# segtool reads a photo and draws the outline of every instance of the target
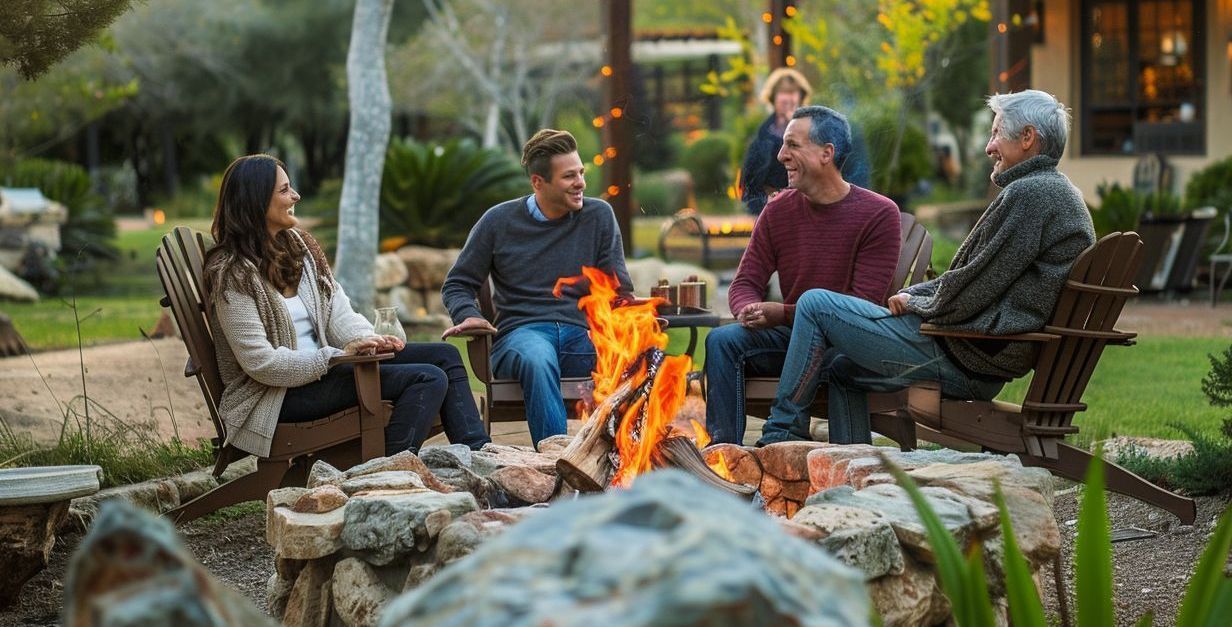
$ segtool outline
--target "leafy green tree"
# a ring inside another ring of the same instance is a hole
[[[989,73],[988,56],[987,23],[976,19],[968,19],[942,40],[930,53],[930,75],[927,84],[927,96],[930,106],[947,124],[954,135],[958,148],[957,158],[965,172],[970,158],[968,152],[972,137],[973,118],[984,106],[984,94]]]
[[[132,0],[7,0],[0,8],[0,65],[14,66],[21,76],[29,81],[37,78],[76,49],[89,42],[128,8]]]

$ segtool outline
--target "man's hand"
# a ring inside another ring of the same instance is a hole
[[[786,315],[783,303],[767,302],[760,302],[747,305],[737,314],[737,319],[743,327],[753,329],[763,329],[786,325]]]
[[[376,336],[381,343],[376,352],[399,352],[405,348],[405,341],[394,336],[386,335],[382,336]]]
[[[459,324],[445,330],[441,336],[442,340],[455,335],[471,336],[488,335],[493,335],[497,333],[497,329],[483,317],[468,317]]]
[[[890,297],[887,302],[887,307],[892,315],[897,316],[908,313],[907,304],[909,298],[909,294],[903,293],[899,293]]]

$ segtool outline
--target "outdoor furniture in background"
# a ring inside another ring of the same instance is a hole
[[[1216,307],[1218,297],[1232,273],[1232,251],[1228,250],[1229,241],[1232,236],[1232,210],[1224,215],[1223,223],[1224,227],[1223,235],[1215,250],[1210,257],[1209,277],[1211,306]],[[1217,274],[1219,264],[1227,264],[1227,268],[1222,275]]]
[[[296,423],[281,423],[275,428],[269,457],[258,458],[256,471],[223,484],[167,513],[174,523],[186,522],[235,503],[264,499],[269,491],[280,487],[305,486],[309,467],[319,458],[338,468],[347,468],[385,454],[384,429],[389,420],[393,404],[381,400],[378,362],[392,355],[342,356],[331,359],[330,364],[352,363],[359,405],[315,421]],[[207,248],[204,236],[185,227],[177,227],[164,237],[156,255],[157,272],[166,294],[160,304],[171,309],[189,354],[184,375],[197,378],[217,433],[213,439],[215,462],[213,474],[217,479],[230,464],[250,454],[226,443],[226,426],[218,412],[218,404],[224,388],[217,365],[215,347],[206,316],[208,298],[203,281],[204,254]],[[442,431],[438,420],[431,434]]]
[[[906,409],[882,418],[902,420],[902,430],[915,430],[923,440],[954,439],[977,445],[989,451],[1017,454],[1024,465],[1042,467],[1061,477],[1082,481],[1093,454],[1063,442],[1066,436],[1080,431],[1072,422],[1074,414],[1088,407],[1080,400],[1106,344],[1133,345],[1136,334],[1118,330],[1114,326],[1127,299],[1139,293],[1131,282],[1140,262],[1143,245],[1136,232],[1108,234],[1077,257],[1050,321],[1040,332],[1005,336],[989,336],[967,331],[949,331],[924,323],[921,333],[938,337],[1039,342],[1040,348],[1030,387],[1021,405],[998,401],[969,401],[942,397],[938,385],[916,385],[908,389]],[[1193,524],[1196,514],[1195,502],[1159,487],[1113,463],[1104,460],[1107,488],[1169,511],[1184,524]]]
[[[910,214],[902,213],[900,217],[902,240],[899,262],[884,301],[905,287],[923,280],[930,263],[932,248],[932,239],[926,228]],[[746,414],[762,418],[767,418],[777,392],[780,377],[745,377],[745,396]],[[896,433],[897,425],[880,417],[881,413],[888,412],[901,405],[897,395],[870,395],[870,411],[874,417],[873,429],[897,442],[906,450],[914,447],[914,438],[909,439]],[[812,416],[824,417],[828,414],[827,405],[827,392],[819,388],[810,412]]]
[[[1187,291],[1192,289],[1196,272],[1211,224],[1216,213],[1214,208],[1206,207],[1193,210],[1186,216],[1156,218],[1151,220],[1141,219],[1138,228],[1143,242],[1142,263],[1133,282],[1144,291]]]
[[[660,257],[666,261],[684,261],[696,264],[708,269],[719,267],[733,267],[737,265],[752,233],[756,217],[744,215],[702,216],[692,209],[683,209],[665,222],[660,231],[658,247]]]

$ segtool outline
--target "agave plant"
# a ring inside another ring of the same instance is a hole
[[[1082,627],[1114,625],[1112,552],[1105,496],[1104,466],[1097,454],[1087,471],[1083,501],[1078,521],[1078,537],[1075,560],[1078,626]],[[892,473],[909,494],[926,530],[936,556],[942,589],[951,602],[955,622],[961,627],[994,625],[994,615],[983,565],[982,551],[977,544],[964,559],[953,537],[949,534],[916,485],[901,469],[889,464]],[[1224,512],[1189,584],[1176,619],[1177,627],[1213,627],[1227,625],[1232,612],[1232,580],[1223,572],[1232,544],[1232,511],[1231,507]],[[997,499],[1005,545],[1005,563],[1007,598],[1011,623],[1017,627],[1048,627],[1042,605],[1024,556],[1016,543],[1006,506],[998,488]],[[1139,627],[1152,625],[1154,617],[1149,613],[1136,622]]]
[[[382,180],[380,208],[382,238],[406,238],[404,242],[439,247],[456,247],[463,243],[472,226],[487,209],[500,202],[529,191],[522,171],[509,156],[498,151],[483,149],[468,140],[454,140],[441,144],[427,144],[406,139],[392,141],[388,149]]]

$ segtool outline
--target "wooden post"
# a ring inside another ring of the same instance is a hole
[[[612,75],[605,82],[605,109],[602,113],[606,120],[603,135],[604,146],[616,148],[616,156],[608,159],[603,167],[605,192],[617,218],[626,255],[632,252],[631,216],[633,211],[632,194],[632,166],[634,150],[629,108],[632,104],[633,67],[631,56],[632,24],[632,0],[607,0],[607,64],[612,70]]]
[[[788,8],[791,7],[791,12],[795,12],[795,0],[769,0],[767,12],[770,16],[768,31],[768,63],[771,70],[788,65],[787,59],[791,54],[791,44],[790,37],[782,27],[783,20],[788,14]]]

